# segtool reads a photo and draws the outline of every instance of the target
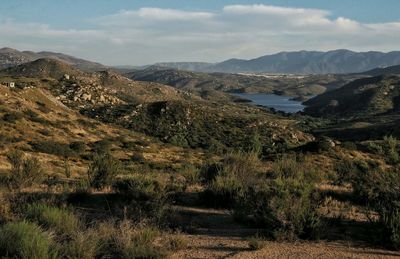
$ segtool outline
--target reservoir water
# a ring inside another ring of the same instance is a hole
[[[264,106],[276,109],[276,110],[283,111],[289,113],[295,113],[303,110],[305,106],[299,101],[290,100],[292,97],[278,95],[272,94],[267,94],[255,93],[257,94],[249,93],[235,93],[235,95],[244,99],[250,100],[253,104],[258,105]]]

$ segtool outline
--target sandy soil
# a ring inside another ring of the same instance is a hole
[[[266,246],[262,249],[257,251],[253,251],[249,249],[248,243],[245,239],[237,237],[219,237],[204,235],[185,235],[188,241],[188,249],[180,251],[173,255],[173,258],[247,258],[245,259],[255,258],[336,258],[400,258],[400,252],[398,252],[354,246],[342,243],[330,242],[308,242],[288,243],[272,242],[266,241]]]

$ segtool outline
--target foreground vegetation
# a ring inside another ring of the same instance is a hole
[[[102,149],[93,155],[85,177],[74,179],[72,184],[63,186],[60,192],[50,188],[52,183],[45,183],[40,161],[19,151],[9,151],[8,158],[11,167],[6,177],[2,180],[3,186],[0,214],[0,255],[12,258],[110,258],[162,258],[186,246],[187,241],[175,231],[186,229],[179,221],[179,212],[173,209],[175,203],[186,204],[182,198],[191,186],[202,186],[196,203],[204,207],[226,208],[231,210],[236,221],[257,229],[257,235],[249,239],[249,247],[256,250],[263,248],[266,239],[287,240],[327,238],[326,231],[338,218],[329,219],[324,211],[324,205],[329,196],[318,187],[325,183],[351,186],[353,202],[362,205],[370,216],[370,223],[381,230],[374,232],[375,245],[388,244],[397,250],[400,246],[400,200],[398,183],[400,182],[399,143],[395,138],[388,137],[381,141],[366,146],[375,154],[379,154],[387,160],[385,166],[366,160],[338,160],[331,171],[322,172],[310,159],[311,154],[289,153],[277,156],[273,161],[260,160],[258,151],[229,153],[220,159],[209,161],[200,166],[186,164],[168,177],[143,171],[127,173],[124,165],[107,150]],[[45,185],[48,191],[42,192]]]

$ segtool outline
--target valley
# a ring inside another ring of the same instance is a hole
[[[277,258],[285,257],[336,258],[398,258],[398,193],[400,153],[399,110],[400,82],[395,67],[354,74],[320,74],[306,75],[255,73],[210,73],[179,70],[156,66],[130,71],[106,68],[93,71],[81,68],[82,64],[46,57],[8,62],[0,73],[0,253],[20,253],[25,237],[36,239],[41,246],[31,245],[27,253],[34,251],[42,258]],[[23,229],[14,246],[4,239],[9,235],[14,235]],[[257,106],[271,106],[274,110]]]

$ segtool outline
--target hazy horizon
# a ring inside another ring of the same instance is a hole
[[[361,0],[345,1],[338,0],[325,3],[310,0],[264,1],[207,1],[161,1],[151,0],[143,2],[120,0],[111,2],[102,0],[96,2],[39,0],[34,3],[24,0],[5,1],[0,2],[0,31],[2,35],[0,45],[21,50],[60,52],[109,65],[146,65],[158,62],[219,62],[232,58],[249,59],[285,51],[296,51],[300,50],[325,51],[340,49],[349,49],[353,51],[396,51],[400,43],[400,16],[394,11],[400,9],[400,2],[388,0],[383,7],[376,1]]]

